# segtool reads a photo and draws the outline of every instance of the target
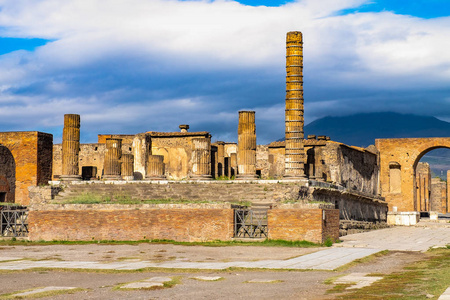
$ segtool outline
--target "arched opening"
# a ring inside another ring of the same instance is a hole
[[[438,147],[440,146],[427,149],[418,156],[414,164],[414,210],[422,212],[432,212],[446,213],[448,210],[448,184],[447,173],[450,169],[450,149],[447,147]]]
[[[15,202],[16,175],[16,166],[14,158],[10,151],[7,147],[0,145],[0,202],[4,202],[13,203]]]

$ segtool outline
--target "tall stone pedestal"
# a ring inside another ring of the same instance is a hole
[[[305,156],[303,139],[304,135],[303,126],[304,128],[304,121],[303,114],[304,110],[303,85],[303,45],[301,32],[288,32],[286,40],[286,92],[285,115],[285,179],[300,179],[305,178],[304,161]]]
[[[121,180],[121,168],[122,146],[122,139],[106,138],[106,149],[104,162],[104,166],[103,175],[102,179],[109,180]]]
[[[238,137],[238,151],[237,155],[238,167],[238,174],[235,179],[246,180],[257,179],[256,170],[256,138],[255,115],[255,111],[240,111],[239,114]]]
[[[64,117],[63,140],[62,143],[62,173],[59,179],[66,181],[77,180],[81,180],[81,176],[79,173],[79,159],[80,137],[80,116],[76,114],[65,114]]]
[[[148,155],[146,173],[146,177],[144,178],[151,180],[165,180],[166,178],[165,173],[164,156],[162,155]]]
[[[191,155],[192,169],[190,179],[193,180],[212,180],[211,171],[211,159],[210,155],[211,151],[210,140],[209,138],[193,138],[192,141],[192,157]]]

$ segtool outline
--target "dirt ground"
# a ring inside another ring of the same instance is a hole
[[[423,258],[425,254],[420,252],[405,252],[394,251],[364,263],[357,264],[343,271],[299,271],[247,270],[241,269],[221,271],[189,270],[185,271],[175,270],[161,270],[146,272],[134,271],[130,272],[68,271],[28,271],[0,272],[0,294],[9,293],[44,286],[70,286],[86,289],[72,294],[67,293],[44,298],[47,299],[218,299],[333,299],[334,295],[325,292],[333,286],[323,283],[328,278],[355,272],[388,274],[402,269],[405,265]],[[116,245],[93,245],[12,246],[5,246],[0,248],[0,257],[26,257],[32,259],[57,259],[71,261],[109,261],[140,260],[163,261],[175,259],[182,259],[188,261],[221,261],[279,259],[287,259],[316,251],[321,248],[253,247],[238,246],[224,247],[184,246],[163,244]],[[171,288],[151,290],[121,290],[115,289],[118,285],[150,278],[155,276],[176,277],[180,282]],[[219,276],[224,278],[218,281],[200,281],[192,278],[197,276]],[[247,283],[251,280],[274,280],[274,283]]]

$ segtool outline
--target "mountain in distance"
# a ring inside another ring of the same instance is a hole
[[[439,137],[450,137],[450,123],[438,119],[434,117],[408,114],[402,114],[390,112],[382,112],[378,113],[366,113],[340,117],[326,117],[316,120],[304,127],[305,136],[312,134],[329,136],[331,140],[353,146],[366,147],[371,144],[375,144],[375,139],[382,138]],[[445,179],[447,170],[450,170],[450,153],[449,149],[436,149],[425,155],[421,160],[423,162],[428,162],[435,176]]]
[[[450,123],[438,119],[434,117],[408,114],[402,114],[390,112],[382,112],[378,113],[368,113],[339,117],[325,117],[314,121],[304,127],[305,137],[310,134],[330,136],[331,140],[354,146],[365,147],[375,143],[375,139],[382,138],[398,138],[421,137],[450,137]]]

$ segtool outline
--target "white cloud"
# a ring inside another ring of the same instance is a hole
[[[54,40],[32,52],[18,51],[0,56],[0,115],[6,117],[0,124],[3,130],[9,124],[30,126],[28,122],[34,122],[42,128],[51,128],[56,116],[69,112],[81,113],[91,131],[108,128],[105,124],[111,120],[111,130],[146,130],[148,125],[157,124],[158,130],[173,130],[179,119],[199,126],[211,126],[211,130],[224,137],[231,137],[236,124],[222,125],[237,120],[237,111],[245,107],[253,107],[261,119],[259,133],[263,142],[279,138],[273,128],[282,128],[284,121],[279,112],[284,100],[283,72],[285,33],[291,30],[300,30],[304,33],[305,97],[314,113],[304,113],[312,119],[335,112],[341,107],[355,112],[355,108],[370,109],[364,102],[382,97],[387,109],[399,107],[386,100],[389,96],[385,91],[401,93],[412,88],[427,90],[448,88],[450,77],[450,17],[427,20],[385,12],[338,15],[339,10],[360,6],[367,0],[304,0],[277,7],[250,7],[231,1],[120,0],[65,0],[0,0],[0,35],[14,37],[33,37]],[[374,91],[370,97],[359,93],[365,89]],[[351,96],[341,94],[354,90]],[[21,116],[14,119],[7,114]]]

